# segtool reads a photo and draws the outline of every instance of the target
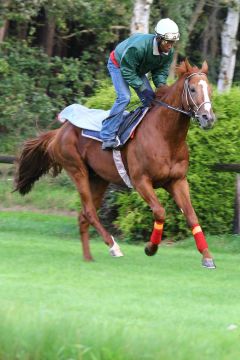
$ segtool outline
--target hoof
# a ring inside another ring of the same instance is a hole
[[[148,256],[152,256],[156,254],[154,253],[156,253],[158,249],[158,245],[154,244],[153,244],[150,242],[148,242],[145,248],[145,254]]]
[[[113,245],[109,250],[110,255],[114,257],[120,257],[124,256],[119,246],[116,242],[112,236],[113,244]]]
[[[216,267],[212,258],[203,258],[202,261],[202,266],[209,269],[216,269]]]
[[[95,260],[91,257],[93,256],[86,256],[85,258],[84,256],[84,261],[87,262],[92,262]]]

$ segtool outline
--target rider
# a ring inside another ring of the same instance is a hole
[[[173,44],[178,41],[180,36],[178,27],[176,23],[170,19],[166,18],[159,21],[155,28],[155,34],[135,34],[120,43],[110,55],[108,62],[108,67],[117,96],[116,100],[110,112],[109,118],[104,119],[102,129],[100,134],[103,141],[102,149],[107,150],[116,148],[121,144],[117,134],[118,130],[123,118],[123,113],[130,101],[131,95],[129,85],[135,90],[143,105],[149,107],[155,95],[145,74],[151,72],[154,85],[158,88],[165,84],[173,58]]]

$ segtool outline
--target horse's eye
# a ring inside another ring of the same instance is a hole
[[[190,87],[190,89],[191,93],[195,93],[196,91],[194,87]]]

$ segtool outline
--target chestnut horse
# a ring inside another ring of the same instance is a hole
[[[209,268],[215,268],[213,259],[208,249],[208,245],[190,200],[189,187],[186,176],[189,163],[189,154],[186,139],[191,117],[196,118],[202,130],[211,128],[215,119],[210,100],[211,92],[207,77],[208,67],[206,61],[200,68],[190,65],[186,59],[177,68],[178,79],[173,85],[164,87],[156,91],[156,100],[136,130],[133,138],[129,140],[121,151],[121,155],[127,172],[134,188],[151,208],[155,220],[151,237],[145,248],[145,253],[150,256],[156,253],[161,240],[165,215],[165,211],[153,189],[161,187],[170,193],[186,218],[188,226],[191,228],[197,248],[202,255],[202,266]],[[93,226],[103,238],[105,243],[109,246],[110,254],[114,256],[122,256],[121,250],[112,237],[99,221],[97,210],[100,206],[103,195],[109,183],[124,184],[115,166],[112,151],[102,151],[101,143],[93,139],[86,138],[81,135],[81,130],[67,121],[58,129],[49,131],[32,140],[26,142],[20,155],[16,178],[16,190],[23,195],[30,191],[35,181],[52,169],[55,176],[64,168],[75,184],[81,199],[82,209],[79,215],[79,225],[83,250],[83,256],[85,260],[92,260],[89,244],[89,225]]]

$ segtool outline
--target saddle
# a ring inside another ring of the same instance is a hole
[[[118,130],[118,134],[117,134],[120,140],[122,145],[123,145],[130,139],[136,128],[140,123],[147,112],[149,108],[141,106],[136,109],[126,114],[123,115],[124,119]],[[90,130],[86,129],[82,129],[82,136],[94,139],[102,142],[102,140],[100,136],[100,131]],[[108,121],[111,121],[110,117]]]

